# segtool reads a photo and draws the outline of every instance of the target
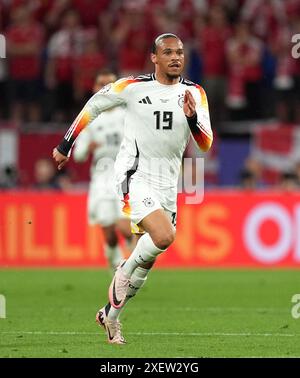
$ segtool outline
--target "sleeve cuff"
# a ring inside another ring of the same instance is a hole
[[[69,142],[64,139],[63,139],[61,143],[57,146],[57,150],[62,154],[67,157],[69,156],[69,153],[72,147],[72,143],[73,144],[71,141]]]
[[[195,127],[197,124],[197,114],[195,111],[195,114],[191,117],[186,116],[187,121],[190,127]]]

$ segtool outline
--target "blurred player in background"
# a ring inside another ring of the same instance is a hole
[[[135,232],[141,235],[134,250],[126,262],[121,264],[117,270],[109,288],[109,303],[98,311],[97,321],[105,328],[109,343],[122,344],[126,343],[121,331],[121,325],[118,318],[122,307],[142,286],[158,255],[165,251],[173,242],[175,238],[177,187],[183,153],[190,138],[191,133],[201,151],[207,151],[210,147],[213,139],[206,96],[203,88],[181,77],[184,66],[184,54],[183,43],[175,34],[166,33],[156,38],[153,44],[151,59],[155,66],[155,73],[148,75],[142,75],[136,78],[130,77],[103,88],[91,98],[71,126],[59,146],[53,150],[53,156],[60,170],[66,163],[73,144],[80,131],[91,123],[102,111],[118,106],[126,106],[124,137],[115,165],[115,173],[117,189],[124,204],[123,211],[128,213],[135,228]]]
[[[132,236],[130,226],[130,221],[122,212],[122,208],[120,200],[115,191],[115,186],[113,180],[113,166],[123,138],[125,109],[121,106],[106,111],[102,113],[80,134],[75,143],[73,156],[75,161],[80,162],[85,162],[91,153],[92,157],[91,176],[88,199],[88,216],[90,224],[97,224],[101,226],[105,237],[105,243],[104,251],[109,264],[113,271],[117,268],[122,259],[122,254],[118,239],[117,228],[127,240],[129,245]],[[111,70],[104,70],[97,75],[94,86],[94,94],[106,85],[116,81],[116,76]]]

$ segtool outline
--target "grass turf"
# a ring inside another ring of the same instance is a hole
[[[129,303],[121,318],[124,326],[123,331],[129,344],[122,346],[108,345],[102,329],[95,324],[94,317],[98,308],[107,302],[107,288],[111,278],[105,270],[2,270],[0,272],[0,294],[5,294],[7,315],[6,319],[0,319],[0,357],[180,357],[251,357],[255,356],[282,357],[300,356],[300,319],[294,319],[291,315],[291,298],[296,293],[300,293],[299,270],[154,270],[150,275],[147,284],[137,296]]]

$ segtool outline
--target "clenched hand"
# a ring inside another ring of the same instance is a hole
[[[57,149],[58,148],[54,148],[53,151],[53,155],[52,153],[53,158],[58,165],[58,170],[61,170],[65,165],[68,161],[69,159],[70,158],[60,153]]]

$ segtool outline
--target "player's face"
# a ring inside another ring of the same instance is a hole
[[[115,81],[116,81],[116,78],[114,74],[105,74],[101,75],[102,74],[98,75],[95,81],[93,91],[94,89],[94,93],[98,92],[101,89],[106,85]]]
[[[162,73],[172,79],[177,78],[181,75],[184,67],[184,54],[183,45],[181,41],[176,38],[165,38],[160,41],[157,47],[156,54],[152,54],[151,57],[153,63],[156,64],[156,68]]]

